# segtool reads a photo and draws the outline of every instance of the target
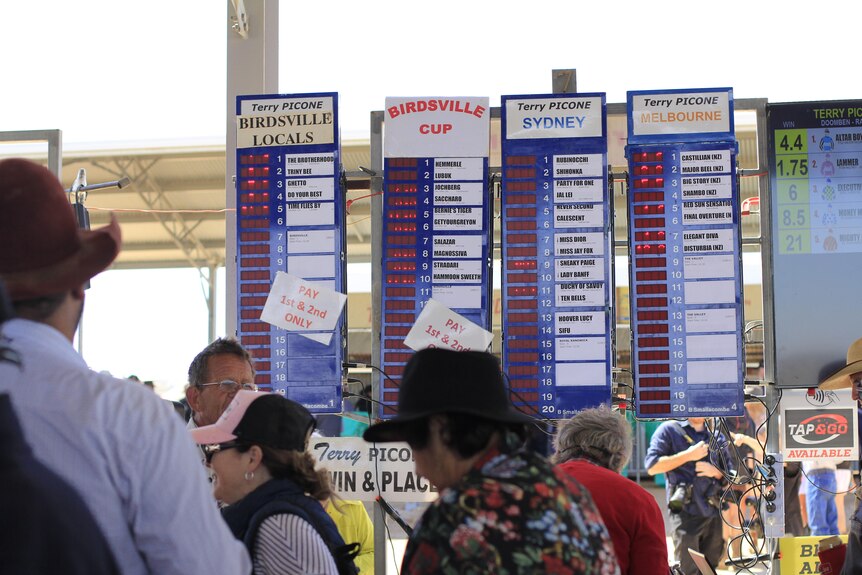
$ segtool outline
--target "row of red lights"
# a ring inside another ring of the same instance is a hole
[[[270,154],[266,153],[267,154],[240,155],[240,165],[253,164],[269,164]]]
[[[267,179],[254,179],[250,180],[240,180],[240,190],[268,190],[270,186],[270,181]]]
[[[504,192],[536,192],[536,184],[535,180],[530,181],[528,180],[526,181],[508,181],[504,183]]]
[[[507,283],[514,284],[518,284],[535,283],[538,281],[538,277],[536,273],[510,273],[506,275]]]
[[[634,192],[634,203],[653,202],[664,201],[664,191],[651,191],[649,192]]]
[[[513,260],[511,259],[507,261],[506,270],[530,270],[537,269],[537,260]]]
[[[269,199],[269,192],[255,193],[251,193],[244,193],[240,194],[240,203],[268,203]]]
[[[667,284],[661,283],[654,284],[638,284],[636,287],[636,293],[639,295],[654,294],[658,294],[667,293]]]
[[[249,245],[240,245],[239,249],[241,254],[245,255],[252,254],[268,254],[270,249],[269,245],[265,244],[253,244]]]
[[[506,166],[515,165],[534,165],[536,161],[536,156],[528,156],[530,155],[518,156],[512,155],[506,157]]]
[[[651,188],[664,188],[664,178],[660,177],[652,178],[641,177],[635,179],[632,186],[636,189]]]
[[[511,179],[535,179],[536,175],[536,168],[507,168],[505,174],[506,178]]]
[[[260,257],[256,258],[240,258],[240,268],[251,267],[269,267],[271,262],[270,257]]]
[[[669,358],[669,350],[642,350],[638,352],[638,359],[641,361],[667,361]]]
[[[666,281],[667,277],[667,274],[666,270],[658,270],[654,271],[636,271],[636,279],[639,281]]]
[[[507,253],[509,257],[535,257],[537,254],[537,250],[536,246],[524,246],[522,247],[512,247],[507,249]]]
[[[635,215],[650,215],[665,214],[665,204],[657,204],[655,205],[635,205],[633,211]]]
[[[269,216],[269,205],[244,205],[240,206],[240,216]]]
[[[270,275],[269,270],[242,270],[240,273],[240,279],[246,281],[270,281]]]
[[[663,257],[642,257],[640,258],[635,258],[635,267],[640,268],[667,267],[667,258]]]
[[[670,399],[670,391],[641,391],[639,394],[639,400],[649,401],[662,400],[666,401]]]
[[[526,376],[534,375],[538,375],[538,365],[528,365],[526,366],[510,366],[508,374],[511,376],[528,375]]]
[[[534,195],[525,194],[513,195],[507,194],[505,200],[506,205],[536,205],[536,196]]]
[[[661,415],[670,413],[670,404],[663,403],[661,404],[646,404],[640,405],[640,412],[645,415]]]
[[[387,192],[392,193],[416,193],[418,190],[418,186],[414,183],[391,183],[387,185]]]
[[[634,228],[665,228],[665,218],[649,218],[643,217],[641,218],[634,218]]]
[[[666,253],[666,244],[639,244],[635,246],[635,251],[636,255],[658,254],[662,254]]]
[[[536,208],[527,208],[519,207],[517,208],[511,207],[506,208],[506,213],[507,217],[523,217],[536,218]]]
[[[667,323],[659,323],[657,324],[639,324],[636,331],[638,335],[643,334],[655,334],[668,333],[669,329]]]
[[[639,242],[646,241],[664,241],[667,233],[663,230],[661,230],[656,232],[648,231],[635,232],[635,240]]]
[[[648,175],[659,175],[663,174],[663,165],[658,164],[656,165],[641,165],[634,168],[634,173],[639,176]]]
[[[270,166],[264,166],[262,167],[242,167],[240,170],[240,176],[246,178],[253,178],[268,177],[270,172]]]
[[[663,162],[663,151],[658,151],[656,152],[641,152],[632,154],[632,161],[640,163],[645,162]]]

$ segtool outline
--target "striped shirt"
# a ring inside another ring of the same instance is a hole
[[[339,575],[333,556],[323,539],[310,523],[293,514],[277,514],[266,518],[259,527],[253,553],[254,575],[278,575],[299,574],[316,575]]]

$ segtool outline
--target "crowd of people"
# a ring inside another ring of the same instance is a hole
[[[184,404],[171,406],[142,384],[90,370],[71,345],[84,306],[86,282],[110,265],[120,250],[120,230],[115,220],[101,230],[80,230],[60,182],[46,168],[26,160],[0,160],[0,278],[12,305],[0,306],[0,474],[4,479],[0,560],[4,573],[255,574],[306,573],[339,575],[374,572],[372,523],[362,503],[342,500],[334,493],[328,474],[310,455],[307,444],[318,422],[305,407],[281,395],[257,391],[254,359],[237,340],[220,337],[191,360]],[[397,416],[364,429],[363,439],[371,443],[405,442],[411,447],[417,473],[441,491],[413,528],[402,563],[402,574],[537,573],[664,575],[670,571],[663,515],[652,494],[620,474],[632,455],[631,428],[624,417],[607,408],[586,409],[560,424],[550,460],[529,446],[529,432],[537,421],[511,404],[498,360],[489,353],[424,349],[411,356],[400,384]],[[721,491],[736,464],[727,446],[753,443],[750,434],[735,433],[728,439],[695,417],[663,423],[652,438],[644,463],[650,475],[665,473],[675,558],[685,575],[699,572],[686,551],[693,548],[715,565],[723,552]],[[848,367],[834,376],[858,387],[862,377],[862,360],[848,356]],[[854,517],[849,562],[859,564],[859,511]]]

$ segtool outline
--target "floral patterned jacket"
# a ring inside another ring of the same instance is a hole
[[[417,524],[407,546],[401,569],[403,575],[437,574],[452,575],[492,573],[502,575],[547,573],[562,574],[620,574],[609,534],[587,490],[566,475],[554,469],[544,457],[520,448],[516,435],[506,435],[500,449],[494,449],[481,458],[456,486],[443,490],[437,500],[431,504]]]

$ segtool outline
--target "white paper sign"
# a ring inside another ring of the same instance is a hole
[[[416,98],[400,97],[387,97],[386,101],[384,143],[384,157],[484,157],[489,154],[490,122],[489,97],[420,97]]]
[[[433,299],[429,299],[404,341],[405,345],[416,351],[431,347],[447,349],[458,351],[483,351],[488,350],[494,335]]]
[[[280,328],[299,333],[304,336],[327,345],[331,338],[347,298],[345,294],[340,293],[316,283],[306,281],[298,277],[279,271],[268,296],[261,315],[261,320]],[[330,332],[328,333],[303,333],[305,332]]]

